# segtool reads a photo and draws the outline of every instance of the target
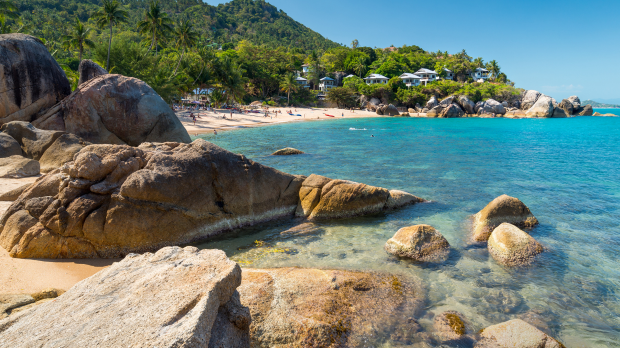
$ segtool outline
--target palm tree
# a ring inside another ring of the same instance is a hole
[[[176,28],[174,34],[177,40],[176,47],[182,49],[182,52],[176,67],[172,76],[176,75],[178,69],[182,60],[186,49],[190,48],[195,45],[195,44],[198,39],[198,33],[194,30],[192,25],[188,19],[184,21],[179,21]]]
[[[500,73],[500,71],[501,69],[496,60],[493,60],[486,64],[486,69],[490,71],[493,78],[495,79]]]
[[[244,87],[246,80],[243,76],[244,71],[228,57],[224,56],[220,61],[217,67],[218,71],[218,75],[219,85],[225,94],[227,102],[240,100],[244,93],[245,92]]]
[[[123,22],[126,22],[128,14],[126,10],[122,9],[120,3],[116,0],[103,0],[103,6],[96,12],[92,16],[95,20],[97,24],[100,28],[104,28],[109,25],[109,30],[110,34],[109,39],[108,52],[106,64],[106,70],[110,71],[110,66],[109,62],[110,58],[110,52],[112,40],[112,30],[113,26],[118,25]]]
[[[224,100],[225,100],[225,96],[224,95],[220,89],[214,89],[211,93],[209,98],[215,105],[215,107],[219,107]]]
[[[145,11],[145,19],[138,23],[138,29],[141,34],[147,36],[146,40],[150,39],[151,42],[149,48],[151,51],[155,46],[156,56],[157,54],[157,43],[163,39],[167,34],[173,31],[172,20],[168,16],[166,12],[162,11],[158,1],[151,0],[149,4],[149,9]]]
[[[318,55],[315,51],[312,51],[309,57],[310,65],[310,72],[309,70],[310,79],[313,83],[315,88],[319,85],[320,75],[321,66],[320,63],[320,59]]]
[[[365,59],[361,57],[354,63],[354,67],[353,68],[356,73],[359,74],[360,78],[362,77],[362,76],[366,71]]]
[[[63,36],[63,46],[69,49],[79,49],[79,61],[81,62],[83,54],[84,46],[91,48],[95,48],[95,43],[88,38],[90,32],[90,28],[85,28],[84,24],[80,22],[79,18],[76,18],[76,20],[69,35]]]
[[[10,0],[0,0],[0,25],[4,26],[6,19],[18,19],[19,17],[19,10],[15,4]]]
[[[284,79],[281,81],[280,86],[281,90],[287,92],[287,97],[288,103],[290,106],[290,95],[291,91],[295,91],[297,90],[299,85],[296,80],[295,75],[292,73],[288,73],[290,74],[285,75]]]
[[[474,59],[473,63],[475,67],[479,67],[481,68],[485,66],[484,61],[482,57],[477,57],[479,58]]]

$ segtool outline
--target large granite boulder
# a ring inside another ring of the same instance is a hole
[[[541,244],[537,242],[534,238],[517,227],[508,223],[503,223],[493,230],[488,240],[488,250],[492,257],[499,263],[506,266],[519,266],[529,264],[536,255],[540,254],[544,250]]]
[[[593,109],[591,105],[589,104],[583,107],[580,107],[576,113],[576,115],[581,116],[592,116],[593,114]]]
[[[383,105],[379,106],[376,110],[376,113],[379,115],[395,116],[400,115],[400,114],[398,110],[394,105],[390,104],[388,105]]]
[[[439,105],[439,104],[436,97],[434,96],[432,96],[426,104],[425,107],[430,110]]]
[[[481,339],[476,343],[475,348],[529,348],[533,347],[542,348],[565,348],[563,344],[539,330],[533,326],[519,319],[514,319],[509,321],[488,327],[482,330],[480,335]]]
[[[20,178],[34,176],[40,174],[40,167],[39,162],[19,155],[13,155],[15,156],[0,158],[0,178]]]
[[[526,117],[525,111],[518,109],[515,110],[507,111],[504,117],[509,118],[522,118]]]
[[[418,261],[432,261],[445,259],[450,250],[450,245],[443,235],[430,225],[414,225],[416,226],[405,227],[398,230],[395,235],[386,242],[384,249],[389,253],[401,257],[409,258]]]
[[[65,131],[76,135],[89,142],[97,144],[127,144],[133,146],[137,146],[144,142],[182,142],[187,143],[191,141],[189,135],[175,114],[162,98],[149,86],[144,82],[138,79],[114,74],[107,74],[95,78],[79,86],[77,90],[64,100],[50,109],[43,115],[32,122],[36,128]]]
[[[31,158],[35,160],[39,160],[50,146],[61,136],[63,135],[63,132],[55,131],[49,131],[35,128],[33,125],[27,122],[19,121],[14,121],[5,124],[0,127],[0,132],[10,136],[19,143],[25,157]]]
[[[51,146],[49,146],[39,160],[41,168],[41,173],[46,173],[61,167],[64,164],[72,161],[74,157],[81,149],[88,144],[73,134],[63,134],[53,142]]]
[[[217,250],[199,250],[194,247],[167,247],[154,254],[148,253],[141,255],[133,254],[73,286],[70,290],[54,300],[10,316],[0,322],[0,340],[5,346],[18,347],[49,346],[80,347],[248,347],[250,318],[248,309],[240,305],[236,289],[241,283],[241,270],[238,265],[227,258],[224,252]]]
[[[299,204],[296,211],[297,216],[311,219],[323,219],[344,218],[376,213],[389,209],[395,208],[410,204],[414,204],[423,201],[417,197],[402,191],[390,191],[384,188],[376,187],[345,180],[335,180],[322,176],[313,174],[304,180],[299,193]]]
[[[0,34],[0,125],[12,121],[32,121],[41,112],[59,102],[71,93],[71,88],[68,80],[64,72],[41,41],[29,35],[14,33],[15,34]]]
[[[0,158],[7,157],[16,156],[14,155],[21,156],[22,154],[21,145],[12,137],[9,135],[4,133],[0,133]]]
[[[473,227],[474,231],[473,240],[481,242],[487,241],[494,229],[502,223],[509,223],[519,227],[531,227],[539,223],[526,205],[518,199],[507,195],[501,195],[493,200],[483,209],[474,216],[474,220]]]
[[[552,117],[555,109],[554,105],[554,101],[551,97],[544,95],[540,95],[536,102],[532,107],[527,110],[526,115],[528,117],[534,117],[545,118]]]
[[[465,112],[465,113],[470,114],[474,114],[476,113],[475,108],[476,104],[467,97],[468,96],[462,95],[458,97],[457,101],[458,103]]]
[[[85,59],[80,62],[78,69],[79,75],[79,80],[78,85],[82,85],[82,84],[99,76],[103,75],[108,74],[107,70],[101,67],[90,59]]]
[[[475,114],[479,114],[480,109],[485,105],[485,103],[484,101],[480,101],[476,103],[474,108],[474,112]]]
[[[478,114],[485,114],[489,115],[492,114],[499,115],[503,115],[507,112],[505,108],[502,104],[497,101],[493,99],[487,99],[478,109]]]
[[[459,118],[464,116],[465,112],[456,104],[450,104],[441,112],[440,117],[445,118]]]
[[[581,102],[579,97],[577,96],[572,96],[567,99],[570,103],[572,103],[574,111],[575,110],[577,110],[581,108]]]
[[[569,116],[573,115],[574,111],[574,107],[572,102],[571,101],[567,99],[563,99],[559,104],[557,108],[558,108],[562,109],[567,116]]]
[[[441,115],[445,108],[442,106],[440,106],[438,105],[427,111],[427,117],[438,117]]]
[[[440,101],[439,105],[446,107],[447,107],[455,101],[455,96],[449,96]]]
[[[527,91],[526,91],[521,102],[521,109],[525,111],[528,110],[535,105],[537,101],[542,94],[540,92],[533,90],[529,90]]]
[[[243,305],[249,307],[252,315],[251,332],[252,347],[360,347],[365,346],[374,347],[383,346],[385,337],[392,337],[392,344],[402,345],[408,340],[413,340],[419,329],[415,317],[419,316],[424,304],[424,292],[417,279],[411,279],[390,274],[347,271],[291,268],[278,269],[244,269],[242,284],[238,289]]]
[[[13,257],[28,258],[110,258],[121,257],[129,253],[155,250],[163,246],[183,244],[243,226],[283,217],[292,217],[296,209],[303,177],[293,176],[259,164],[200,139],[190,144],[169,143],[161,144],[143,144],[139,149],[123,145],[90,145],[80,151],[73,162],[65,164],[60,170],[52,171],[33,184],[10,207],[0,221],[0,243]],[[17,212],[30,215],[34,220],[20,226],[8,222]]]
[[[555,118],[566,118],[570,116],[571,115],[567,114],[565,110],[559,107],[554,107],[554,109],[552,117]]]

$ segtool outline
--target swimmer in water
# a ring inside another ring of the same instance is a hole
[[[371,137],[374,137],[374,135],[371,135]]]

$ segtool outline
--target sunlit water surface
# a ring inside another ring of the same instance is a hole
[[[565,119],[427,119],[405,118],[343,119],[326,122],[305,122],[239,130],[201,137],[229,150],[289,173],[308,175],[312,173],[410,192],[431,201],[392,212],[368,217],[317,223],[310,233],[281,233],[302,222],[278,222],[241,230],[199,247],[221,249],[245,267],[278,267],[291,266],[375,270],[414,275],[422,279],[428,293],[428,311],[434,313],[455,309],[466,315],[478,329],[516,317],[537,316],[548,325],[548,331],[570,347],[620,347],[620,267],[618,263],[620,248],[620,118],[577,117]],[[548,249],[528,268],[510,269],[500,266],[489,255],[485,246],[469,246],[470,217],[494,198],[504,193],[519,198],[528,205],[541,223],[529,233]],[[440,265],[416,264],[389,256],[382,246],[399,228],[416,224],[431,224],[447,238],[453,249],[448,260]],[[300,156],[269,156],[274,150],[292,146],[308,153]],[[429,318],[423,325],[433,325]]]

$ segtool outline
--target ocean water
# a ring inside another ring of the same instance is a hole
[[[607,113],[614,114],[620,116],[620,108],[593,108],[594,112],[598,112],[602,114],[609,114]]]
[[[313,173],[409,192],[431,201],[392,212],[352,219],[322,222],[295,227],[304,221],[276,222],[241,230],[201,245],[205,248],[218,248],[245,267],[279,267],[290,266],[376,270],[412,275],[421,279],[427,290],[427,314],[420,322],[425,327],[432,327],[432,315],[448,310],[458,310],[472,322],[476,330],[514,318],[536,318],[547,326],[545,330],[569,347],[620,347],[620,134],[620,118],[577,117],[564,119],[441,119],[401,118],[343,119],[328,121],[296,123],[231,131],[201,137],[229,150],[289,173],[308,175]],[[497,264],[489,255],[486,247],[469,244],[471,217],[501,193],[517,197],[527,204],[541,224],[528,232],[547,248],[529,267],[510,269]],[[446,237],[453,249],[448,260],[440,264],[418,264],[395,258],[384,252],[383,245],[399,228],[417,224],[431,224]],[[271,152],[284,147],[294,147],[308,153],[300,156],[269,156]]]

